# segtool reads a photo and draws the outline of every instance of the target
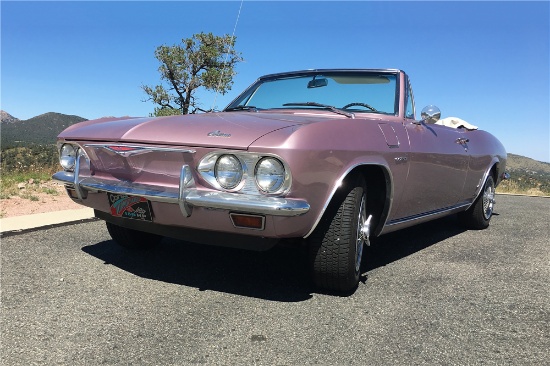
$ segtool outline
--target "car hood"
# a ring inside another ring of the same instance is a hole
[[[240,149],[246,148],[259,138],[269,133],[280,129],[314,122],[320,119],[336,118],[340,120],[340,116],[331,117],[327,115],[307,116],[285,113],[226,112],[191,115],[150,118],[107,118],[88,121],[70,126],[59,135],[59,139],[73,140],[136,143],[212,147],[220,147]]]

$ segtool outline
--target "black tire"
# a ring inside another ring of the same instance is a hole
[[[362,256],[365,241],[361,232],[366,215],[366,202],[367,192],[365,180],[362,176],[355,175],[346,180],[343,185],[336,193],[317,227],[308,239],[310,268],[314,284],[319,288],[330,291],[349,292],[356,288],[359,281]]]
[[[148,249],[159,244],[162,239],[162,236],[126,228],[107,222],[106,223],[109,234],[116,243],[123,247],[134,250],[141,250]]]
[[[485,229],[489,226],[491,218],[493,214],[494,204],[495,186],[493,176],[489,176],[486,180],[481,193],[472,206],[466,211],[459,213],[459,220],[463,226],[469,229],[480,230]]]

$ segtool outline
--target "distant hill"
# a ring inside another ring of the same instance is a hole
[[[509,153],[506,170],[510,173],[511,179],[507,181],[503,181],[497,190],[501,192],[518,193],[525,193],[535,195],[550,195],[550,163],[542,162],[526,157]]]
[[[2,110],[0,110],[0,122],[1,124],[5,124],[12,123],[20,121],[18,118],[14,117],[8,113]]]
[[[537,161],[533,159],[519,155],[509,153],[508,156],[507,170],[512,171],[537,172],[544,174],[550,174],[550,163],[543,162]]]
[[[78,116],[50,112],[32,118],[27,120],[18,121],[17,123],[2,123],[1,130],[1,143],[2,149],[13,147],[22,147],[37,144],[55,144],[57,135],[66,128],[71,125],[80,122],[88,120]]]

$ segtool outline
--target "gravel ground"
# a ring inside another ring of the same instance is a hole
[[[84,208],[84,206],[75,203],[67,194],[63,185],[51,181],[38,184],[23,184],[18,194],[7,198],[0,199],[0,218],[4,218],[64,210]],[[44,192],[46,189],[49,193]]]
[[[550,258],[549,224],[550,199],[498,195],[496,213],[489,229],[482,231],[464,231],[458,227],[455,216],[380,237],[365,253],[364,281],[353,295],[343,297],[317,292],[309,285],[301,251],[293,248],[282,248],[260,253],[197,245],[166,239],[156,249],[146,252],[131,252],[116,246],[110,239],[103,223],[98,221],[6,236],[1,240],[1,365],[189,365],[198,364],[221,365],[394,365],[398,364],[507,365],[543,365],[550,359]]]

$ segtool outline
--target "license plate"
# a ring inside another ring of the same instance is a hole
[[[123,195],[118,194],[108,193],[108,197],[110,206],[111,214],[116,217],[120,217],[125,218],[146,221],[152,221],[152,212],[149,201],[143,197]]]

